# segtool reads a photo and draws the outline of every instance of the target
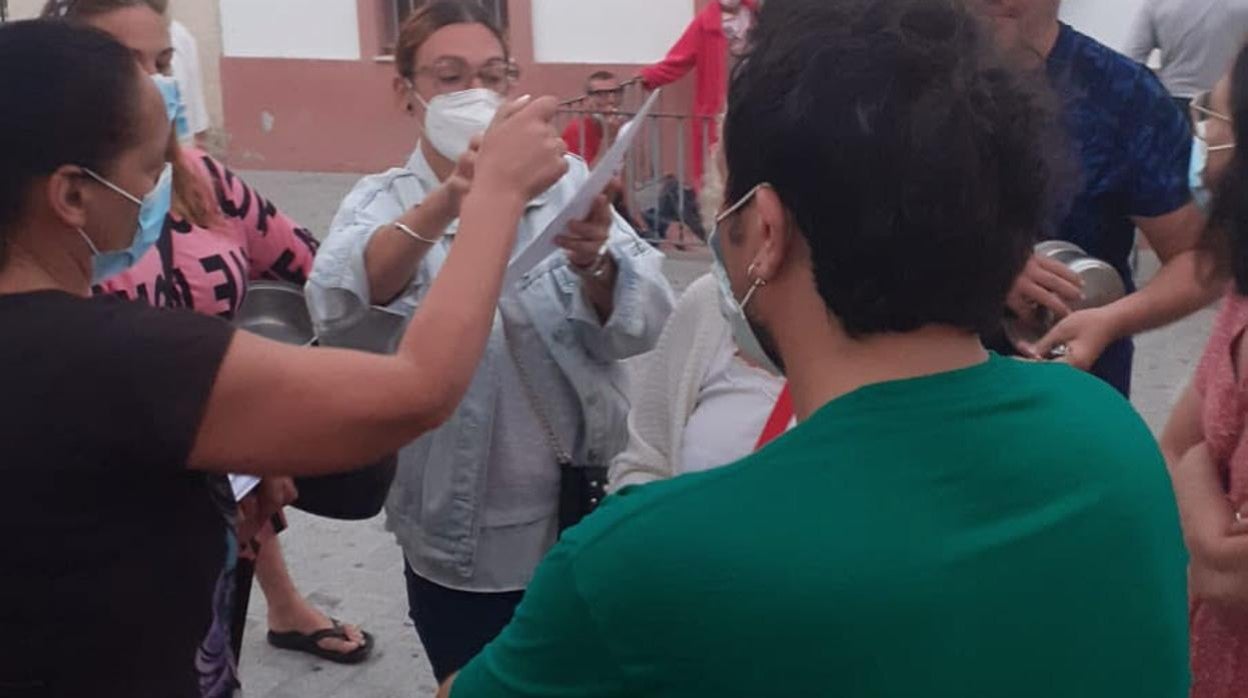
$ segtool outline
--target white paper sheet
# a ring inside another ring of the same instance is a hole
[[[260,484],[261,479],[257,477],[248,475],[230,475],[229,478],[235,500],[240,501],[245,497]]]
[[[540,234],[518,255],[509,264],[504,280],[504,293],[533,268],[559,249],[553,242],[554,238],[564,233],[570,222],[584,219],[590,213],[594,200],[605,191],[611,181],[623,168],[626,156],[642,126],[645,119],[657,103],[661,90],[656,90],[647,100],[634,118],[622,127],[615,142],[576,193],[544,231]]]

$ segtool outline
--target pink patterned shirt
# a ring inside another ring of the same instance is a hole
[[[1248,329],[1248,298],[1231,291],[1226,297],[1197,371],[1195,384],[1202,401],[1202,426],[1206,443],[1221,471],[1223,482],[1233,506],[1238,509],[1248,503],[1248,436],[1244,429],[1248,411],[1248,377],[1236,375],[1236,350]],[[1192,698],[1241,698],[1248,690],[1248,618],[1230,616],[1194,599],[1191,610]]]
[[[287,281],[302,286],[311,269],[317,246],[315,238],[217,161],[200,150],[187,147],[184,154],[188,162],[210,185],[221,213],[210,228],[201,228],[171,213],[159,241],[132,269],[109,280],[94,289],[96,294],[115,294],[127,299],[140,300],[154,306],[185,308],[204,314],[230,318],[239,307],[249,281],[267,279]]]

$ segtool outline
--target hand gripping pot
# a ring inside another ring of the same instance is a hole
[[[1083,249],[1072,243],[1054,240],[1040,243],[1035,248],[1035,254],[1060,262],[1077,275],[1083,282],[1083,300],[1068,304],[1071,310],[1076,311],[1106,306],[1126,296],[1126,288],[1120,273],[1110,264],[1087,254]],[[1030,344],[1040,341],[1059,320],[1051,310],[1038,305],[1030,317],[1008,319],[1005,324],[1006,336],[1015,344],[1022,342]]]

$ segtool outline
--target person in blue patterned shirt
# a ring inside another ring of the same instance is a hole
[[[1019,347],[1022,352],[1037,358],[1047,356],[1060,345],[1066,348],[1065,360],[1099,376],[1129,396],[1133,348],[1132,335],[1172,323],[1210,303],[1219,295],[1217,284],[1198,273],[1196,244],[1206,219],[1191,198],[1188,179],[1193,134],[1185,115],[1174,105],[1163,85],[1149,70],[1058,20],[1060,0],[977,0],[994,27],[999,43],[1030,70],[1045,70],[1056,93],[1079,171],[1066,215],[1049,237],[1070,241],[1118,269],[1131,293],[1125,299],[1102,308],[1071,312],[1068,305],[1081,297],[1077,282],[1062,265],[1034,257],[1016,283],[1008,301],[1011,311],[1022,316],[1042,305],[1064,319],[1035,345]],[[1129,261],[1138,226],[1164,265],[1150,284],[1136,292]]]

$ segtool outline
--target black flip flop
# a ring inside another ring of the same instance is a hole
[[[367,632],[361,631],[364,643],[351,652],[343,653],[322,647],[319,642],[325,639],[334,639],[351,642],[346,629],[337,619],[331,619],[333,627],[306,634],[296,631],[278,633],[270,630],[267,635],[268,643],[277,648],[307,653],[332,662],[343,664],[357,664],[364,661],[371,653],[374,643],[373,636]]]

